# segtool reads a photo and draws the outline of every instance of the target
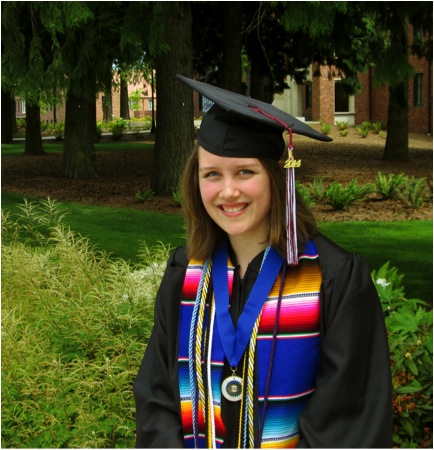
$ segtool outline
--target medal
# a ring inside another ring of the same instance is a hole
[[[235,375],[231,375],[224,380],[221,386],[222,393],[224,397],[228,400],[232,402],[236,402],[240,400],[242,395],[243,379],[240,377]]]

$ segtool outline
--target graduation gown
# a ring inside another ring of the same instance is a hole
[[[320,365],[316,383],[316,388],[299,420],[300,439],[298,448],[392,448],[392,402],[390,364],[387,336],[381,305],[366,262],[358,255],[349,253],[320,234],[314,238],[323,278],[320,295],[320,324],[321,344]],[[181,422],[177,364],[179,313],[181,293],[188,261],[183,247],[172,252],[156,299],[154,328],[134,385],[134,392],[136,403],[137,447],[150,448],[183,448],[184,444]],[[232,301],[236,298],[238,315],[257,274],[254,266],[249,275],[248,286],[234,290]],[[226,422],[225,418],[238,417],[227,405],[222,417],[227,425],[227,445],[232,448],[237,426],[231,428],[232,420]]]

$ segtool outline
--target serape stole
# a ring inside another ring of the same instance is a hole
[[[257,335],[254,374],[256,378],[257,398],[259,405],[258,418],[254,418],[256,440],[259,429],[260,441],[255,443],[244,436],[247,432],[240,431],[240,448],[294,448],[299,441],[298,420],[310,396],[314,391],[320,351],[319,318],[319,294],[322,279],[317,252],[313,242],[309,242],[299,257],[299,265],[287,268],[279,307],[279,294],[283,277],[279,274],[262,308]],[[178,355],[178,373],[181,404],[181,417],[186,448],[198,448],[221,447],[227,431],[221,417],[221,384],[225,355],[220,341],[214,308],[213,296],[204,291],[203,286],[209,282],[211,263],[191,260],[187,269],[182,293]],[[232,290],[234,267],[228,260],[228,281],[230,294]],[[200,295],[207,298],[202,308]],[[253,420],[250,410],[246,421]],[[278,316],[277,334],[275,330],[275,320]]]

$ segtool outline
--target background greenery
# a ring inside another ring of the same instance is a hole
[[[19,216],[2,211],[2,448],[126,448],[134,446],[135,430],[132,386],[153,325],[153,304],[170,249],[168,245],[158,244],[154,246],[133,243],[136,253],[134,265],[96,249],[88,240],[72,232],[65,224],[64,207],[55,201],[46,200],[36,203],[24,203],[17,208]],[[409,300],[404,292],[403,277],[394,267],[387,264],[371,274],[381,300],[389,334],[393,388],[394,444],[401,448],[432,447],[432,308],[420,300]]]
[[[407,294],[411,297],[432,301],[433,288],[432,253],[433,242],[432,237],[433,221],[400,221],[396,222],[320,222],[320,230],[337,243],[349,251],[358,253],[367,259],[373,271],[389,261],[404,274]],[[137,262],[138,242],[142,240],[152,246],[161,241],[174,247],[184,244],[185,231],[182,216],[175,214],[163,214],[124,208],[120,209],[114,208],[73,204],[61,204],[62,209],[66,212],[65,221],[73,230],[88,238],[100,249],[131,262]],[[20,194],[2,193],[2,207],[14,212],[18,211],[17,206],[24,198]]]

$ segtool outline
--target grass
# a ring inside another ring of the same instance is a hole
[[[432,256],[433,240],[433,221],[397,221],[395,222],[331,222],[319,224],[321,231],[331,239],[349,251],[358,253],[367,259],[372,269],[377,269],[390,260],[391,266],[395,266],[401,274],[405,274],[403,282],[407,296],[411,298],[419,298],[432,303],[433,291],[433,260]]]
[[[397,222],[329,222],[320,224],[321,231],[331,239],[349,251],[361,254],[368,262],[372,270],[377,269],[388,261],[405,275],[404,281],[407,297],[418,298],[432,302],[433,287],[432,232],[433,226],[432,221],[399,221]],[[182,216],[171,214],[161,214],[122,208],[123,209],[62,203],[62,208],[69,213],[64,220],[72,230],[90,238],[91,243],[117,257],[136,263],[139,245],[142,240],[152,247],[160,241],[173,247],[183,245],[185,233]],[[22,195],[2,192],[2,207],[17,213],[16,204],[22,202]]]
[[[122,142],[121,146],[118,142],[95,143],[95,152],[111,152],[142,149],[152,151],[154,145],[153,143],[139,142]],[[22,155],[24,151],[24,142],[20,143],[8,144],[1,144],[1,156],[3,157],[13,155]],[[43,141],[43,148],[48,153],[61,153],[63,150],[63,142],[56,141],[52,140],[53,141]]]

